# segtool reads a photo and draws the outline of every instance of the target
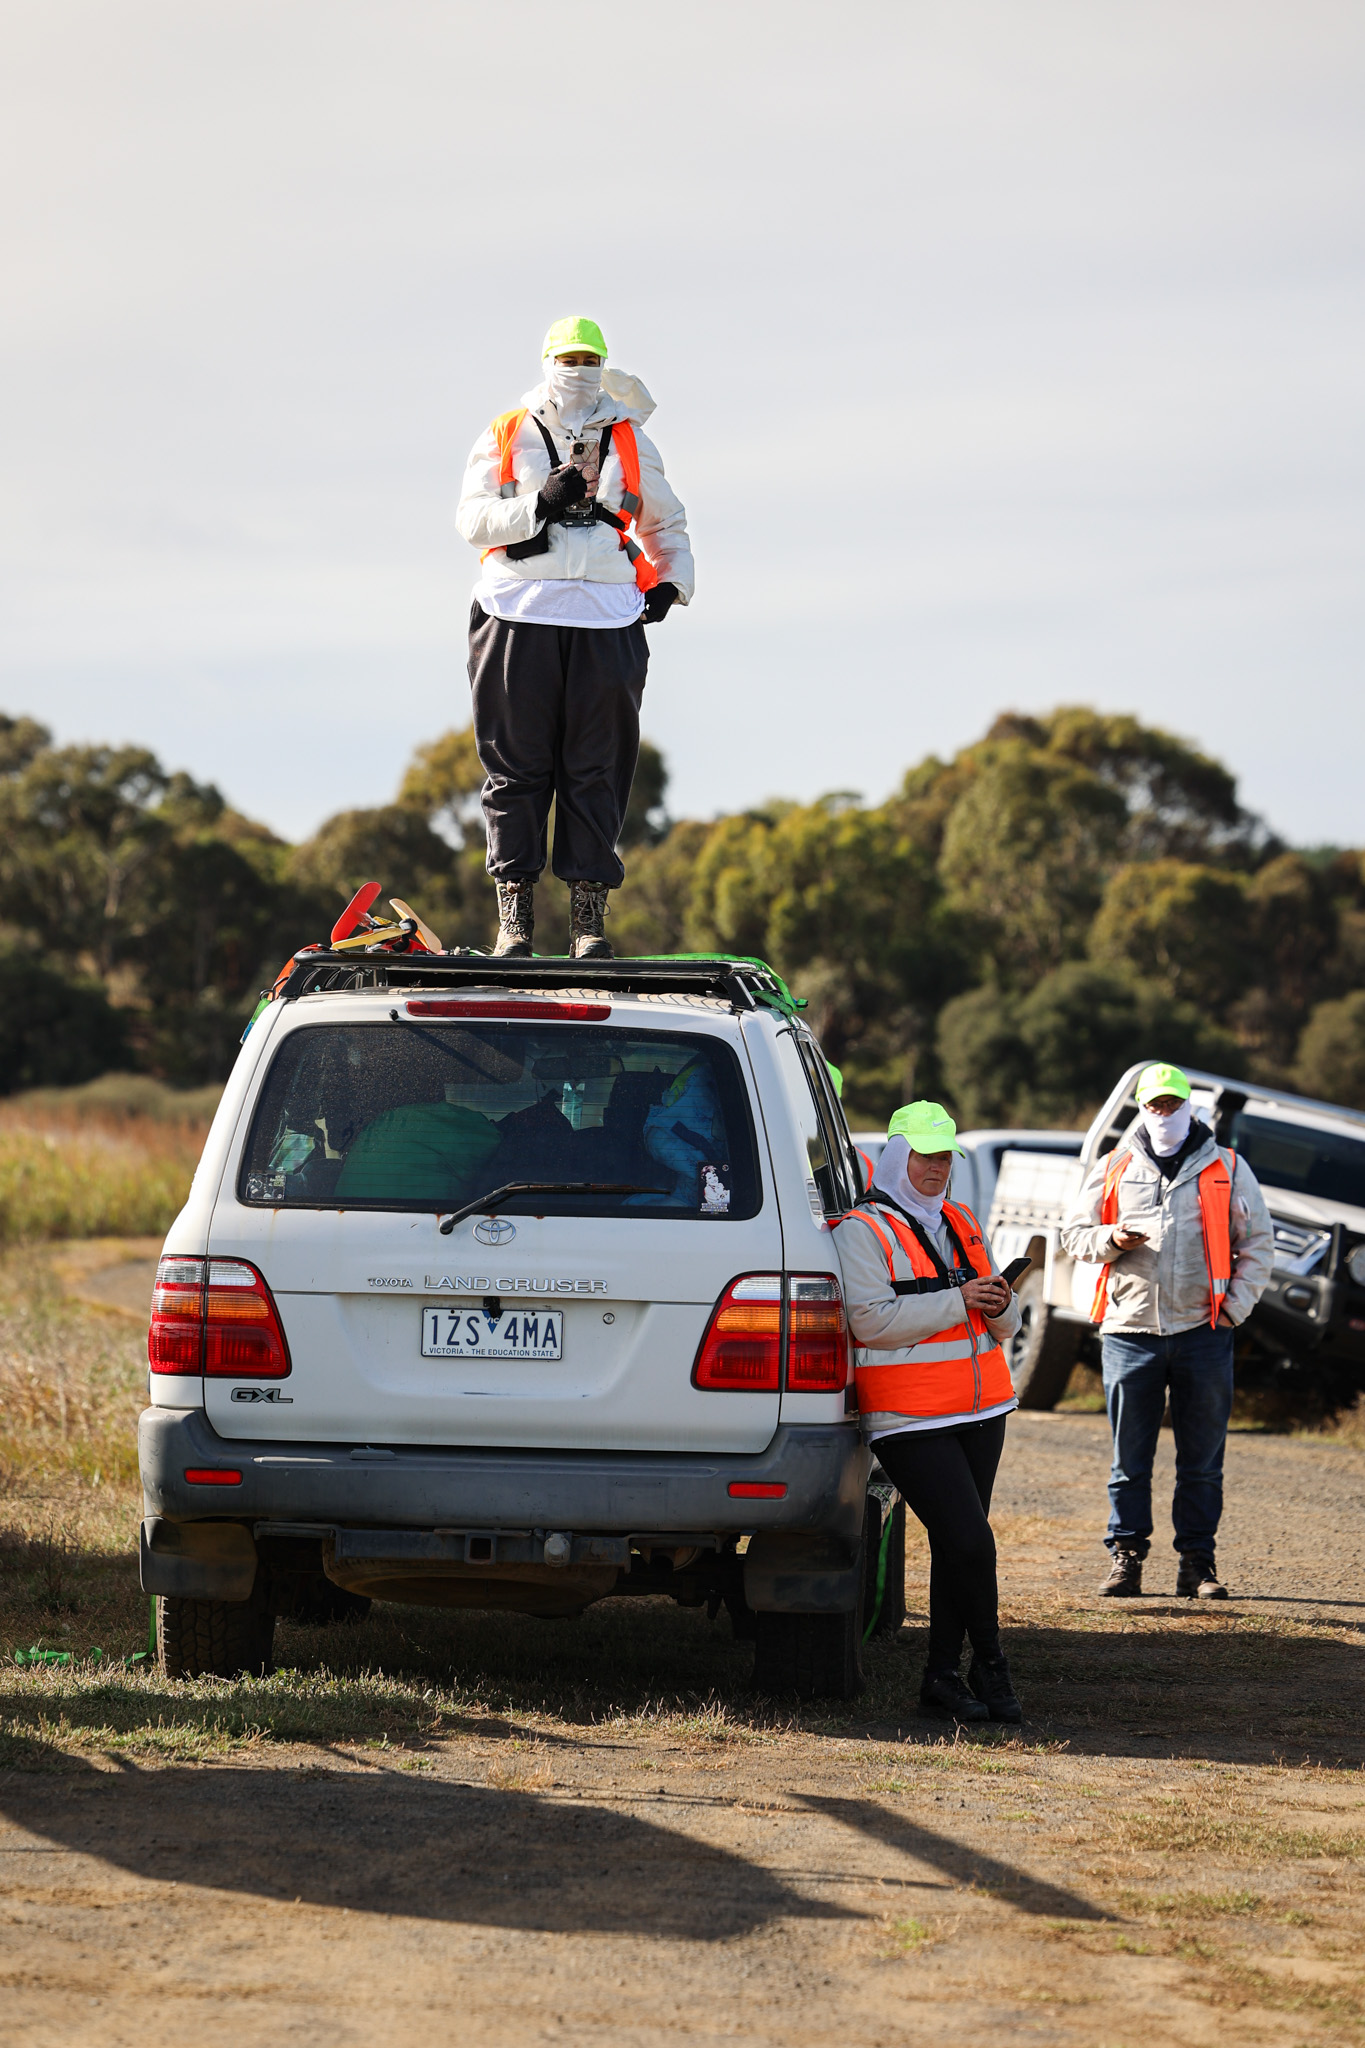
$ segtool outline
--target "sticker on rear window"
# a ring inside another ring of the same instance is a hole
[[[702,1168],[702,1190],[701,1213],[712,1215],[728,1213],[731,1198],[729,1186],[721,1176],[729,1172],[728,1162],[718,1166],[706,1162]]]

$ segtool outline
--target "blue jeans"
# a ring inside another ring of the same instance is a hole
[[[1111,1507],[1106,1544],[1112,1551],[1121,1545],[1146,1557],[1152,1532],[1151,1476],[1168,1389],[1176,1451],[1176,1478],[1172,1511],[1175,1550],[1213,1557],[1222,1507],[1224,1448],[1233,1395],[1233,1331],[1204,1325],[1171,1335],[1107,1335],[1102,1339],[1103,1383],[1113,1442],[1113,1460],[1108,1489]]]

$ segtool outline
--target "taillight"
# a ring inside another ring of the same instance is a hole
[[[725,1289],[710,1319],[693,1368],[692,1383],[701,1390],[777,1391],[782,1384],[784,1281],[780,1274],[749,1274],[736,1279]],[[838,1392],[847,1384],[849,1360],[848,1331],[839,1281],[832,1275],[793,1274],[786,1279],[786,1388],[793,1392]]]
[[[269,1288],[257,1270],[245,1261],[210,1260],[206,1296],[205,1375],[229,1377],[283,1378],[292,1370],[285,1338]]]
[[[149,1362],[153,1373],[205,1374],[216,1377],[283,1378],[292,1370],[287,1345],[269,1287],[256,1269],[246,1261],[165,1257],[159,1263],[148,1340]]]
[[[157,1269],[148,1337],[148,1355],[152,1374],[200,1374],[202,1370],[204,1259],[162,1256]]]
[[[692,1371],[693,1385],[704,1390],[775,1391],[780,1387],[782,1304],[782,1278],[778,1273],[744,1275],[732,1281],[721,1296],[709,1322]]]
[[[847,1325],[839,1282],[831,1275],[792,1274],[789,1278],[789,1313],[786,1387],[793,1392],[826,1392],[843,1390],[847,1382],[849,1357]]]

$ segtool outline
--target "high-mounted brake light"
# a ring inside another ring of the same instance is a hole
[[[163,1257],[158,1268],[148,1340],[149,1361],[152,1373],[276,1379],[288,1376],[292,1369],[286,1340],[269,1287],[255,1267],[244,1260],[210,1260]],[[195,1483],[233,1483],[209,1480]]]
[[[775,1391],[780,1387],[782,1303],[782,1275],[771,1273],[739,1276],[725,1289],[713,1311],[696,1358],[692,1376],[693,1384],[702,1390]]]
[[[706,1391],[775,1391],[782,1387],[784,1275],[752,1274],[739,1277],[724,1290],[710,1319],[693,1367],[692,1384]],[[831,1274],[794,1274],[786,1277],[786,1388],[792,1392],[837,1392],[847,1384],[850,1354],[847,1325],[839,1280]]]
[[[793,1392],[829,1392],[842,1390],[847,1383],[849,1363],[848,1332],[840,1285],[834,1275],[789,1275],[789,1312],[786,1387]]]
[[[460,1017],[472,1019],[495,1020],[527,1018],[588,1022],[604,1022],[611,1016],[611,1004],[544,1000],[489,1000],[474,998],[430,998],[409,1000],[405,1005],[407,1013],[414,1017]]]

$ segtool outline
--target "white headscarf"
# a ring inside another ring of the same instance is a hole
[[[942,1227],[942,1212],[947,1190],[935,1197],[927,1197],[917,1190],[909,1178],[907,1169],[910,1147],[905,1137],[898,1134],[889,1139],[874,1173],[871,1193],[884,1192],[933,1233]]]
[[[1139,1111],[1154,1153],[1159,1157],[1167,1157],[1180,1149],[1189,1133],[1192,1117],[1192,1103],[1187,1099],[1180,1103],[1176,1111],[1163,1115],[1146,1106]]]
[[[595,408],[601,391],[603,364],[570,366],[555,358],[549,358],[547,365],[545,381],[549,395],[555,404],[563,424],[570,433],[577,433]]]

